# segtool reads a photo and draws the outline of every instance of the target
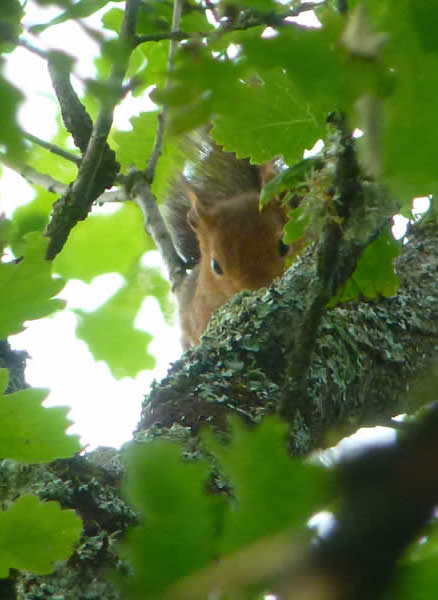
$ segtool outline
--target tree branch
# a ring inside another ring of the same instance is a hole
[[[136,37],[136,46],[148,42],[154,42],[166,40],[175,41],[180,41],[192,39],[215,39],[219,38],[223,35],[236,31],[244,31],[251,28],[262,26],[286,26],[291,25],[285,19],[298,16],[304,12],[312,11],[316,7],[322,6],[326,3],[314,3],[310,2],[303,3],[297,7],[281,15],[269,16],[264,15],[261,19],[254,19],[247,23],[230,26],[227,24],[220,25],[215,31],[209,32],[185,32],[177,29],[167,32],[154,33]]]
[[[30,141],[46,149],[50,152],[59,156],[79,166],[80,166],[81,162],[81,158],[74,154],[64,150],[58,146],[54,144],[48,142],[30,133],[23,131],[23,136]]]
[[[67,185],[53,178],[49,175],[43,174],[29,166],[15,164],[5,153],[0,153],[0,161],[8,167],[16,172],[32,185],[38,185],[49,191],[57,194],[61,194],[65,193],[68,187]]]
[[[186,265],[177,252],[163,218],[158,208],[156,199],[151,189],[158,161],[162,151],[162,147],[167,117],[166,109],[163,109],[158,117],[158,125],[152,153],[144,170],[132,173],[132,184],[130,188],[130,193],[142,210],[144,216],[145,230],[151,235],[159,250],[168,271],[172,289],[178,288],[186,274]],[[174,0],[174,5],[172,23],[172,32],[177,32],[182,12],[183,0]],[[173,70],[175,54],[177,48],[176,39],[172,39],[170,46],[167,71],[169,77]],[[169,86],[169,78],[166,85]]]
[[[365,198],[359,178],[359,169],[356,159],[352,137],[341,116],[338,131],[338,147],[335,180],[335,196],[332,202],[335,214],[327,216],[327,221],[318,244],[315,275],[307,293],[301,323],[293,339],[290,350],[288,379],[283,394],[280,412],[287,420],[291,420],[299,405],[306,406],[307,400],[305,392],[307,385],[306,380],[311,361],[311,357],[317,338],[317,332],[328,302],[342,284],[350,277],[363,250],[371,239],[366,238],[365,245],[359,244],[353,249],[349,243],[344,241],[350,239],[345,233],[350,224],[350,217],[364,205]],[[370,237],[377,235],[373,227],[370,231]],[[348,245],[348,255],[345,251],[344,245]]]
[[[114,109],[122,94],[123,82],[130,54],[135,46],[135,27],[140,0],[127,0],[120,36],[121,57],[113,67],[108,83],[112,95],[103,102],[94,127],[71,86],[68,73],[65,69],[65,62],[60,69],[55,59],[50,61],[52,78],[67,129],[72,132],[75,142],[84,154],[76,181],[70,187],[66,195],[55,203],[51,222],[46,232],[50,239],[47,256],[52,259],[62,248],[73,226],[80,220],[85,219],[93,203],[107,188],[112,186],[119,168],[113,153],[109,148],[106,141],[112,125]]]

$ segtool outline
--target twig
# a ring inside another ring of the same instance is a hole
[[[277,15],[269,16],[264,15],[263,17],[244,24],[238,24],[231,27],[227,24],[221,25],[213,31],[207,32],[198,31],[196,32],[185,32],[181,30],[174,30],[167,32],[148,34],[136,37],[136,46],[146,42],[167,40],[174,41],[180,41],[192,39],[213,39],[220,38],[222,35],[237,31],[243,31],[255,27],[264,26],[285,26],[292,25],[284,19],[297,16],[304,12],[312,11],[316,7],[322,6],[326,3],[315,3],[310,2],[303,3],[297,7],[285,13]]]
[[[38,185],[49,191],[57,194],[61,194],[65,193],[68,187],[67,185],[53,178],[49,175],[41,173],[32,167],[25,165],[17,165],[5,154],[0,152],[0,161],[8,167],[19,174],[32,185]]]
[[[188,33],[180,30],[165,32],[161,33],[149,34],[141,36],[136,36],[136,44],[139,45],[146,42],[167,40],[174,41],[180,41],[188,39],[196,38],[206,38],[211,36],[211,32],[192,32]]]
[[[27,132],[23,132],[23,136],[30,141],[46,149],[52,153],[57,155],[76,164],[79,167],[81,163],[81,159],[80,157],[62,149],[62,148],[51,143],[47,142],[36,136]]]
[[[66,193],[69,186],[53,178],[49,175],[41,173],[32,167],[25,165],[16,165],[5,153],[0,153],[0,162],[23,177],[30,185],[38,185],[50,192],[59,195]],[[126,202],[129,198],[124,188],[120,188],[119,190],[107,191],[96,198],[96,203],[100,205],[111,203],[121,203]]]
[[[166,120],[166,111],[164,108],[158,117],[158,126],[152,153],[144,171],[133,174],[133,184],[131,188],[131,194],[144,213],[145,229],[153,238],[167,267],[173,290],[177,289],[186,275],[186,265],[176,251],[173,242],[157,205],[156,198],[152,192],[151,187],[158,161],[161,154]],[[174,4],[172,24],[172,32],[177,32],[182,12],[182,0],[174,0]],[[173,69],[176,50],[177,46],[176,39],[172,39],[170,46],[168,60],[168,74],[170,75]],[[166,85],[169,86],[169,78]]]
[[[20,38],[16,41],[19,46],[20,46],[32,53],[47,61],[49,58],[50,53],[41,49],[38,48],[32,44],[27,40],[24,38]]]

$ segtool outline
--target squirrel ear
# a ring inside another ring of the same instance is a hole
[[[195,231],[199,229],[199,225],[200,221],[204,219],[204,209],[203,204],[195,192],[192,188],[187,188],[187,195],[190,201],[191,208],[189,210],[187,214],[187,220],[189,224]]]

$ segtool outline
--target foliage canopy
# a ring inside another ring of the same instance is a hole
[[[185,168],[180,136],[210,123],[212,139],[239,157],[260,163],[282,157],[282,173],[264,189],[262,204],[279,194],[298,199],[285,228],[285,241],[306,247],[311,240],[321,240],[313,306],[321,312],[340,303],[394,296],[399,283],[392,264],[402,249],[389,232],[388,221],[396,211],[411,216],[413,197],[429,196],[431,208],[428,218],[436,225],[434,206],[437,180],[435,148],[437,134],[435,96],[438,80],[437,8],[428,1],[350,0],[345,11],[342,3],[328,0],[312,7],[319,21],[318,27],[303,27],[292,19],[309,8],[296,1],[238,0],[234,2],[141,0],[56,0],[57,14],[46,21],[24,26],[28,4],[10,0],[0,6],[0,112],[0,161],[19,172],[35,187],[34,199],[0,222],[0,338],[20,332],[27,320],[38,319],[64,307],[56,295],[71,278],[87,282],[104,273],[118,273],[124,280],[119,290],[94,312],[78,311],[77,333],[98,360],[105,360],[115,377],[133,376],[155,363],[147,348],[152,336],[135,328],[135,319],[146,295],[156,297],[164,314],[169,315],[169,285],[157,270],[143,265],[142,257],[156,247],[143,230],[142,214],[131,198],[164,200],[174,171]],[[161,440],[135,445],[128,452],[127,494],[140,516],[140,525],[131,531],[121,551],[135,571],[120,584],[130,598],[187,596],[186,582],[203,598],[225,583],[227,597],[260,598],[285,575],[276,569],[289,550],[297,559],[301,556],[290,537],[304,544],[311,537],[305,523],[314,511],[342,503],[327,471],[288,456],[285,426],[271,418],[252,431],[233,421],[227,444],[206,433],[197,448],[181,457],[181,446]],[[34,496],[22,496],[0,513],[0,576],[5,578],[11,568],[47,574],[53,562],[66,559],[80,534],[80,519],[54,502],[42,503]],[[25,389],[0,397],[2,458],[34,464],[70,456],[79,451],[77,439],[64,435],[69,423],[64,408],[43,408],[44,391]],[[19,47],[35,54],[49,66],[59,105],[58,131],[53,140],[40,140],[20,126],[18,113],[26,93],[8,80],[4,67]],[[436,592],[437,535],[431,525],[426,544],[414,547],[396,564],[412,535],[406,537],[389,567],[403,575],[403,597],[432,597]],[[94,75],[82,81],[85,90],[80,100],[71,84],[77,65],[75,43],[62,52],[42,49],[39,44],[46,31],[76,21],[98,45]],[[128,103],[128,96],[150,98],[155,104],[130,117],[131,129],[122,131],[113,120],[115,107]],[[369,189],[379,186],[389,191],[384,202],[367,205]],[[275,564],[260,577],[252,571],[262,567],[257,543]],[[316,336],[319,321],[309,319],[299,341],[303,349],[310,330]],[[111,214],[100,214],[95,205],[116,200],[122,204]],[[325,146],[315,157],[303,159],[303,152],[322,139]],[[360,187],[360,204],[344,209]],[[343,245],[351,250],[348,260],[336,252]],[[218,556],[225,562],[222,570],[211,568]],[[7,388],[7,375],[1,370],[2,394]],[[298,365],[290,378],[302,376]],[[222,494],[206,493],[210,485]],[[341,505],[339,523],[346,525]],[[256,569],[244,571],[253,559]],[[390,465],[398,459],[388,451]],[[42,8],[46,0],[34,0]]]

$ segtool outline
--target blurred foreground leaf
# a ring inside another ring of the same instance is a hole
[[[62,510],[57,502],[42,502],[35,496],[27,495],[20,498],[5,511],[0,513],[0,577],[4,578],[8,576],[10,568],[29,571],[38,575],[49,574],[53,569],[53,562],[68,559],[72,552],[74,544],[78,541],[82,527],[82,522],[75,514],[73,510]]]

